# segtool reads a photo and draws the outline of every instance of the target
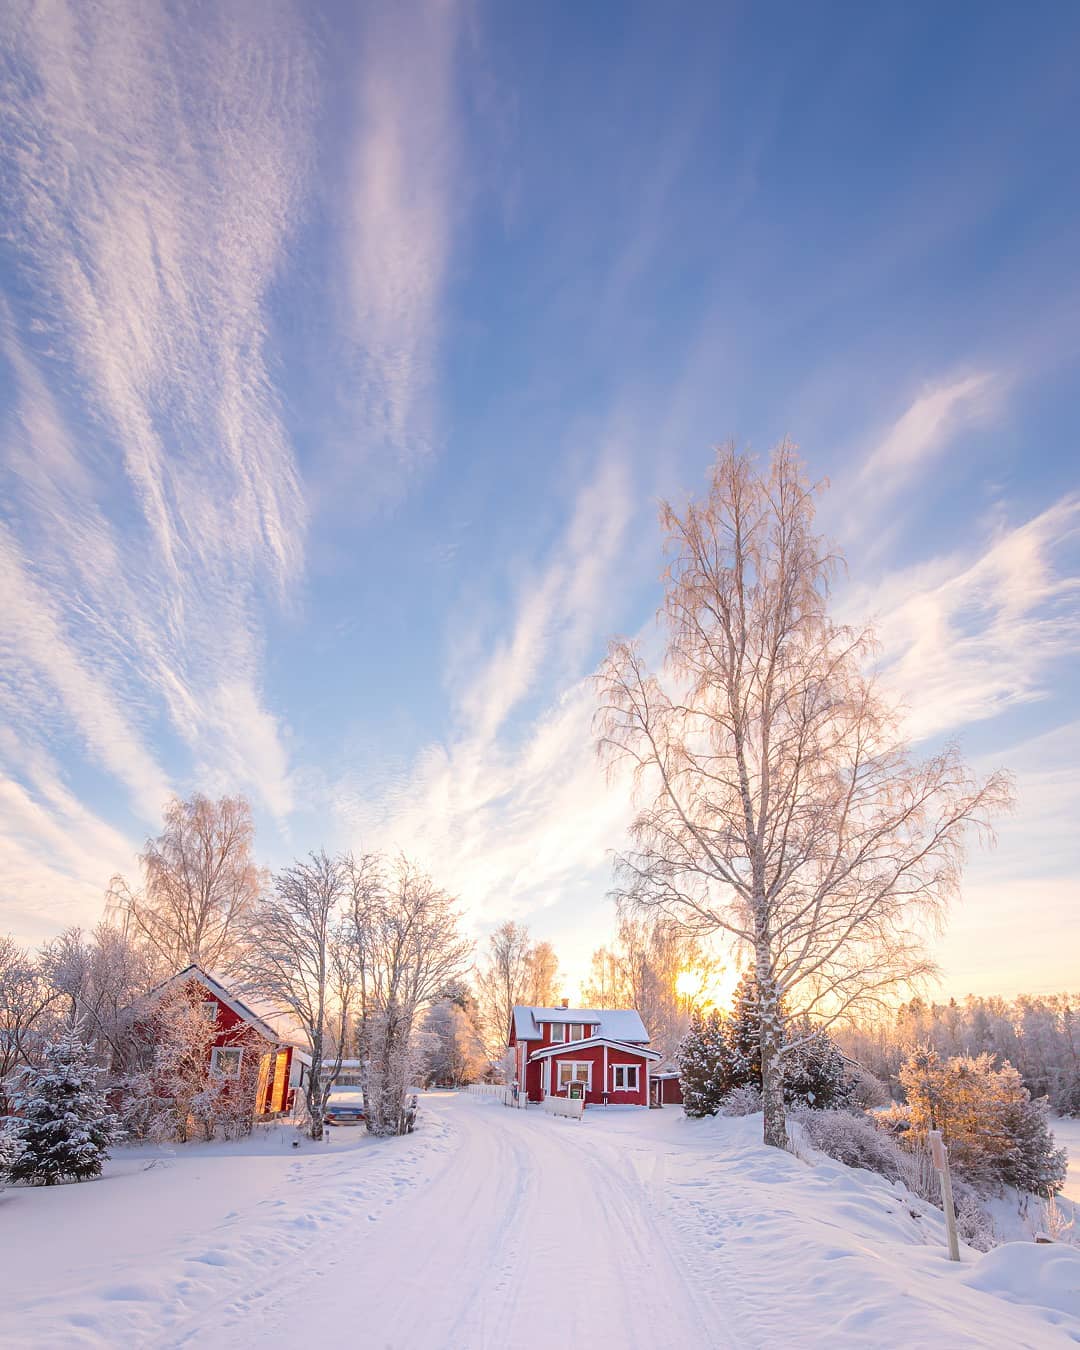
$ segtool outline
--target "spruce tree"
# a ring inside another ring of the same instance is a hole
[[[854,1085],[847,1072],[847,1064],[841,1051],[827,1031],[815,1027],[805,1018],[788,1025],[785,1038],[794,1044],[784,1055],[784,1099],[789,1105],[804,1106],[814,1109],[837,1109],[850,1104]]]
[[[760,1090],[762,1086],[761,1059],[761,1024],[757,983],[752,971],[747,971],[741,978],[735,990],[732,1013],[725,1026],[726,1037],[731,1067],[731,1087],[751,1086]]]
[[[16,1113],[13,1133],[16,1155],[8,1170],[11,1180],[50,1185],[69,1179],[80,1181],[98,1176],[110,1148],[122,1135],[98,1081],[103,1071],[92,1065],[77,1022],[69,1022],[59,1040],[46,1046],[43,1065],[26,1069],[14,1098]]]
[[[696,1009],[691,1016],[691,1024],[676,1053],[684,1110],[687,1116],[696,1117],[717,1114],[722,1098],[732,1088],[730,1056],[723,1017],[715,1009],[706,1016]]]

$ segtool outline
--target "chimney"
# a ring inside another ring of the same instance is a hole
[[[561,1005],[563,1009],[568,1009],[569,1005],[569,1001],[568,998],[563,998],[561,1001]]]

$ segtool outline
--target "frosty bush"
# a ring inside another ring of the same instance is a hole
[[[994,1057],[987,1053],[976,1057],[956,1056],[943,1061],[933,1049],[922,1049],[911,1055],[900,1070],[900,1081],[907,1095],[910,1126],[903,1137],[906,1146],[925,1149],[928,1130],[940,1129],[949,1148],[951,1162],[958,1173],[984,1192],[1006,1186],[1041,1195],[1057,1194],[1064,1182],[1067,1166],[1066,1151],[1055,1148],[1044,1101],[1033,1101],[1015,1069],[1006,1061],[996,1068]]]
[[[760,1087],[744,1085],[733,1089],[722,1098],[719,1109],[721,1114],[728,1117],[741,1117],[757,1113],[762,1110],[762,1095]]]
[[[67,1025],[58,1041],[47,1045],[41,1067],[30,1066],[23,1072],[14,1098],[17,1114],[13,1131],[17,1153],[8,1170],[11,1180],[50,1185],[69,1179],[83,1180],[98,1176],[109,1149],[122,1135],[99,1082],[103,1071],[92,1065],[77,1022]]]

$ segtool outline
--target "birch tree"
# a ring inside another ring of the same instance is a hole
[[[507,1043],[513,1007],[518,1004],[534,1006],[553,1006],[558,997],[559,983],[558,959],[553,948],[547,941],[534,942],[527,926],[511,921],[500,924],[490,935],[484,960],[475,971],[476,986],[483,1027],[489,1051],[495,1059]]]
[[[402,855],[390,862],[375,854],[346,859],[351,927],[359,966],[359,1045],[368,1132],[378,1135],[403,1134],[407,1122],[406,1096],[422,1065],[422,1048],[419,1039],[421,1017],[447,986],[460,977],[470,954],[470,943],[460,936],[456,901]]]
[[[321,1140],[327,1101],[340,1071],[350,1021],[354,1013],[358,955],[351,926],[347,926],[345,902],[349,895],[345,864],[321,852],[276,874],[272,893],[257,904],[247,924],[240,970],[245,988],[291,1020],[303,1033],[312,1060],[304,1091],[311,1139]]]
[[[868,671],[874,634],[837,623],[829,615],[830,585],[839,559],[814,532],[815,496],[792,445],[784,441],[763,470],[729,446],[718,453],[707,497],[679,511],[665,502],[660,513],[671,555],[661,616],[666,636],[665,665],[655,674],[634,641],[614,640],[600,672],[599,747],[610,763],[629,762],[642,805],[632,828],[632,847],[617,861],[617,896],[624,906],[663,914],[700,934],[724,934],[749,952],[760,992],[765,1143],[786,1146],[783,1094],[784,1019],[803,1015],[827,1023],[931,970],[922,934],[957,891],[968,830],[988,837],[991,817],[1011,798],[1006,774],[977,781],[951,743],[919,760],[904,741],[900,712]]]
[[[173,799],[166,808],[162,834],[148,842],[140,858],[145,879],[141,893],[132,891],[122,877],[114,877],[110,892],[110,911],[125,922],[130,932],[143,940],[171,973],[193,963],[219,974],[231,974],[239,957],[242,928],[266,882],[265,873],[253,860],[254,826],[250,805],[241,797],[224,797],[216,802],[198,793],[187,800]]]

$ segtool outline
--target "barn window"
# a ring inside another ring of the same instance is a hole
[[[612,1066],[613,1090],[637,1091],[639,1086],[638,1074],[639,1066],[635,1064],[619,1064]]]
[[[565,1091],[571,1082],[584,1083],[588,1089],[591,1085],[591,1064],[587,1062],[559,1061],[558,1066],[558,1086],[560,1091]]]
[[[200,1008],[200,1015],[207,1023],[216,1024],[218,1017],[218,1005],[216,1000],[211,999],[202,1001]]]
[[[569,1035],[567,1040],[574,1041],[586,1038],[589,1030],[588,1026],[584,1024],[568,1024]]]
[[[565,1039],[565,1025],[561,1023],[552,1023],[550,1026],[550,1038],[553,1043],[563,1042]]]
[[[215,1047],[211,1054],[211,1072],[224,1077],[239,1077],[243,1051],[241,1047]]]

